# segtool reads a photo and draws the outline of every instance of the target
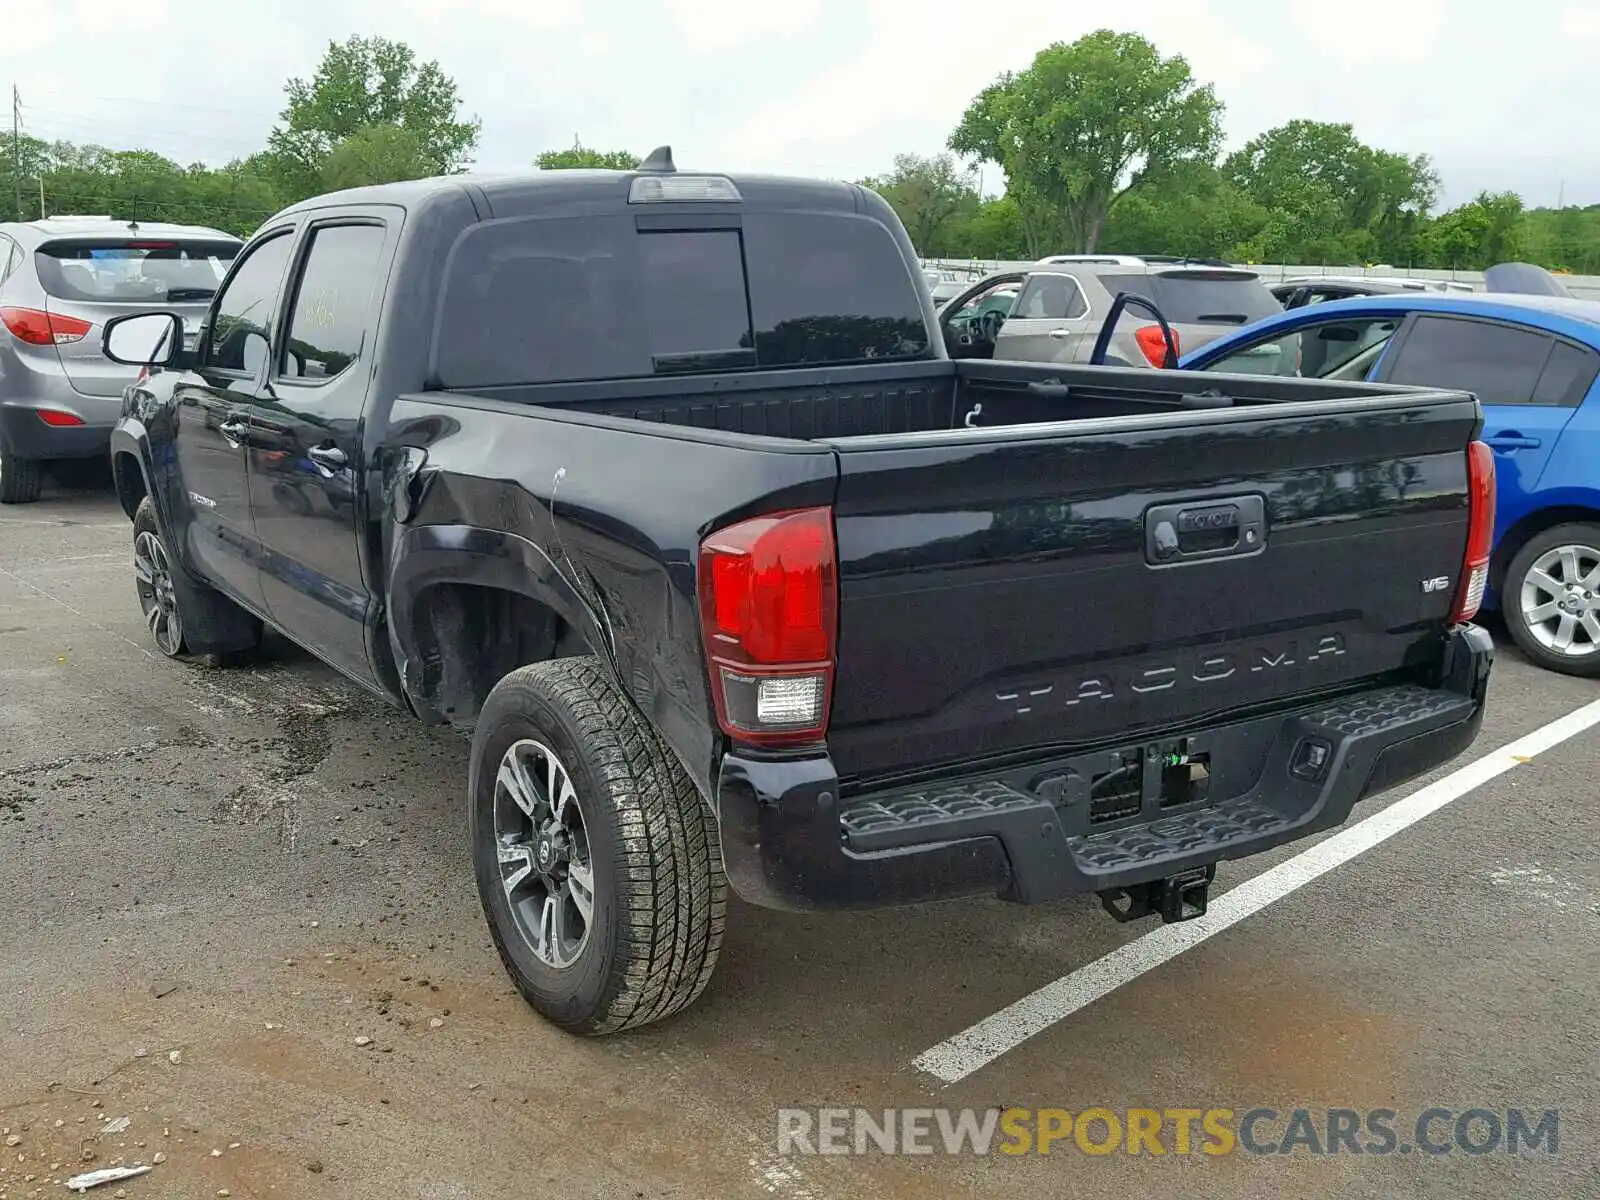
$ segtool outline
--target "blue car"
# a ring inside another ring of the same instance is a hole
[[[1477,395],[1486,414],[1482,438],[1494,450],[1498,490],[1494,548],[1486,607],[1500,610],[1511,636],[1530,659],[1549,669],[1577,676],[1600,676],[1600,384],[1600,304],[1557,294],[1407,294],[1341,300],[1299,308],[1261,320],[1179,359],[1179,369],[1356,380],[1464,389]],[[1551,279],[1547,290],[1563,290]]]

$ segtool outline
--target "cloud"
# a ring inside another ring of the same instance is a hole
[[[821,14],[820,0],[767,0],[763,3],[747,3],[742,0],[666,0],[666,7],[692,53],[702,56],[721,54],[776,35],[793,36],[815,25]]]
[[[1434,58],[1449,15],[1449,0],[1330,0],[1289,0],[1288,9],[1293,24],[1322,56],[1359,66],[1383,63],[1422,63]]]
[[[739,165],[782,167],[812,141],[849,142],[879,129],[916,123],[928,128],[937,142],[917,149],[933,150],[956,124],[972,97],[1004,71],[1025,68],[1039,50],[1054,42],[1074,40],[1103,26],[1104,17],[1082,6],[1053,4],[1007,7],[1002,19],[991,19],[1000,10],[975,8],[964,0],[868,0],[864,6],[871,27],[860,50],[812,78],[788,96],[762,106],[722,137],[720,153]],[[1183,53],[1200,81],[1236,83],[1271,61],[1274,55],[1260,42],[1227,24],[1206,0],[1143,0],[1129,10],[1122,27],[1149,37],[1164,54]],[[970,27],[978,36],[962,37]]]
[[[1588,38],[1600,37],[1600,6],[1592,3],[1574,3],[1566,6],[1560,18],[1559,27],[1564,36]]]

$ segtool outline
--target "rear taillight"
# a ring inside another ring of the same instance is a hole
[[[60,410],[43,409],[38,411],[38,416],[44,424],[55,427],[62,427],[81,426],[86,422],[76,414]]]
[[[1165,367],[1167,360],[1167,343],[1161,325],[1147,325],[1139,328],[1135,333],[1136,342],[1152,366],[1159,368]],[[1181,354],[1177,331],[1172,331],[1172,345],[1174,357]]]
[[[13,336],[27,344],[43,346],[66,344],[79,341],[93,329],[93,323],[76,318],[21,307],[0,307],[0,321]]]
[[[1469,445],[1467,453],[1469,506],[1469,527],[1462,569],[1450,618],[1451,623],[1469,621],[1478,613],[1487,586],[1496,512],[1495,467],[1491,448],[1481,441],[1474,441]]]
[[[733,739],[757,745],[781,745],[819,741],[826,733],[834,674],[837,619],[837,559],[831,509],[816,508],[751,519],[713,534],[701,545],[698,574],[700,610],[714,706],[722,729]]]

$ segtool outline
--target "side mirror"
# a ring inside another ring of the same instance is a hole
[[[183,348],[183,323],[181,317],[168,311],[122,315],[109,320],[103,329],[102,350],[105,357],[118,364],[130,366],[169,366]]]

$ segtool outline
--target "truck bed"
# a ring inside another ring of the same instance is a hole
[[[1372,385],[1250,376],[1195,375],[1139,369],[965,360],[791,371],[483,390],[484,397],[539,405],[566,412],[655,422],[728,433],[802,440],[815,440],[934,432],[972,425],[984,428],[1243,407],[1282,403],[1392,395],[1394,390]]]

